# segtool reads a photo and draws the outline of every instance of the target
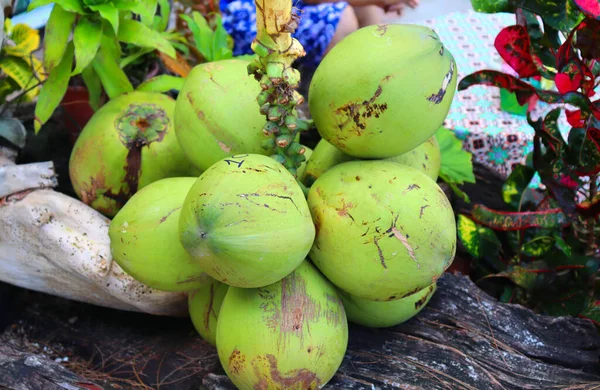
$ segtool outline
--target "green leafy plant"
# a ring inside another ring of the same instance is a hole
[[[39,93],[40,85],[45,79],[42,63],[35,57],[34,52],[39,49],[40,39],[38,31],[24,24],[13,25],[11,19],[3,19],[2,34],[0,38],[0,136],[16,147],[21,148],[25,145],[26,135],[26,130],[19,118],[15,118],[11,109],[15,104],[32,101]]]
[[[600,8],[597,1],[565,0],[554,2],[508,0],[502,2],[502,12],[515,12],[517,25],[505,27],[496,37],[495,46],[502,57],[520,77],[515,77],[493,70],[482,70],[466,76],[459,84],[459,91],[478,84],[500,87],[515,93],[520,105],[533,100],[570,105],[551,110],[543,119],[534,120],[528,115],[528,121],[534,130],[533,151],[526,164],[515,167],[503,186],[502,194],[507,210],[492,210],[482,205],[475,205],[470,216],[460,216],[458,222],[459,239],[476,260],[478,277],[499,279],[502,300],[522,303],[548,314],[561,315],[568,314],[586,317],[600,323],[600,302],[595,295],[599,286],[598,272],[600,264],[598,216],[600,212],[600,196],[598,190],[598,174],[600,170],[600,100],[591,100],[600,81],[600,41],[596,38],[600,32]],[[566,140],[559,130],[558,119],[564,107],[571,128]],[[522,80],[534,77],[547,79],[556,89],[539,89]],[[481,10],[497,10],[498,1],[474,1]],[[544,186],[543,190],[533,190],[530,185],[535,173],[539,175]]]
[[[11,19],[6,19],[4,23],[4,32],[5,36],[4,43],[0,52],[0,104],[6,103],[7,97],[17,91],[23,91],[14,100],[30,101],[38,95],[40,88],[40,83],[46,80],[42,63],[37,59],[33,53],[39,48],[40,42],[40,37],[38,31],[24,24],[13,25]]]
[[[132,0],[35,0],[29,5],[29,10],[51,3],[55,3],[47,24],[44,42],[45,49],[43,63],[49,75],[40,93],[36,107],[34,127],[36,134],[58,106],[67,89],[71,77],[81,75],[89,93],[91,107],[98,109],[103,89],[110,99],[134,89],[119,62],[123,54],[121,44],[128,44],[162,52],[171,57],[175,58],[175,49],[169,40],[151,26],[165,24],[165,18],[155,19],[158,4],[157,0],[136,1]]]
[[[456,137],[455,133],[451,130],[442,127],[436,132],[435,136],[439,144],[441,156],[441,163],[439,175],[440,179],[449,185],[456,195],[465,201],[470,202],[468,195],[461,190],[459,186],[468,183],[475,183],[476,181],[473,171],[472,154],[465,150],[461,141]]]
[[[223,26],[222,19],[219,14],[214,15],[214,28],[210,25],[206,19],[200,12],[192,11],[191,15],[181,14],[180,17],[186,24],[192,34],[192,41],[186,44],[189,50],[187,54],[194,54],[198,62],[209,62],[229,59],[233,57],[233,41]]]

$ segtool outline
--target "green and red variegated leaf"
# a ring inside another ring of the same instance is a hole
[[[569,124],[573,127],[584,127],[589,115],[590,114],[584,113],[583,114],[581,110],[565,110],[567,120]]]
[[[586,59],[600,59],[600,21],[592,19],[585,19],[578,27],[577,35],[574,44],[581,52],[582,57]]]
[[[557,52],[557,61],[556,66],[558,70],[564,67],[569,63],[573,61],[580,61],[573,47],[574,42],[573,38],[576,32],[577,32],[577,28],[570,31],[567,37],[563,43],[562,43]]]
[[[545,146],[554,153],[557,157],[561,152],[565,144],[565,141],[558,127],[558,119],[561,112],[561,108],[556,108],[549,112],[542,121],[542,120],[533,121],[529,115],[528,118],[528,122],[535,132],[541,139]]]
[[[497,237],[495,232],[489,228],[479,225],[466,216],[461,214],[457,219],[457,231],[459,239],[472,257],[480,259],[484,256],[493,257],[497,255],[501,248],[501,243]]]
[[[503,28],[497,36],[494,43],[497,51],[507,64],[511,66],[520,77],[525,78],[539,75],[538,68],[534,62],[531,52],[531,43],[527,28],[520,25],[514,25]],[[542,64],[538,57],[537,62]]]
[[[597,217],[600,213],[600,196],[596,196],[593,200],[589,201],[585,201],[581,203],[576,206],[577,212],[582,216],[586,218],[590,218]]]
[[[578,92],[570,92],[564,95],[554,91],[544,90],[538,89],[516,77],[494,70],[482,70],[470,74],[461,79],[458,86],[459,91],[465,90],[474,85],[483,85],[499,87],[515,93],[520,104],[526,103],[531,97],[535,95],[542,101],[547,103],[556,104],[560,103],[573,105],[589,112],[593,113],[596,118],[600,119],[600,109],[590,101],[588,97]]]
[[[466,76],[459,82],[458,89],[460,91],[464,90],[474,85],[483,85],[494,86],[507,89],[512,92],[519,91],[530,91],[533,93],[534,87],[516,77],[494,70],[482,70],[470,74]]]
[[[569,32],[582,20],[583,16],[573,1],[574,0],[557,0],[553,1],[543,0],[511,0],[511,3],[518,7],[521,7],[538,15],[544,16],[543,19],[551,26],[563,32]]]
[[[586,129],[581,127],[576,128],[572,128],[569,133],[569,145],[567,155],[568,163],[572,165],[576,174],[580,176],[585,176],[594,175],[600,172],[600,130],[593,128]]]
[[[544,277],[543,275],[549,272],[547,263],[542,260],[531,261],[523,264],[510,266],[504,274],[514,283],[518,286],[527,290],[530,290],[534,289]]]
[[[552,153],[542,154],[541,141],[540,137],[536,134],[533,139],[534,149],[534,166],[538,173],[542,182],[556,201],[565,214],[570,218],[574,218],[575,214],[575,191],[579,184],[579,178],[572,172],[568,169],[561,156],[552,155]]]
[[[502,190],[502,195],[504,202],[511,206],[513,209],[518,210],[521,208],[522,199],[524,198],[524,194],[534,176],[535,172],[533,168],[523,165],[518,165],[513,168],[511,173],[503,185]]]
[[[554,209],[541,211],[519,212],[502,212],[494,210],[478,204],[473,207],[472,216],[475,221],[483,225],[491,228],[495,230],[506,231],[511,231],[522,230],[530,228],[554,228],[567,226],[569,222],[567,218],[561,209]]]
[[[594,19],[600,19],[600,2],[597,0],[574,0],[574,1],[578,8],[588,16]]]
[[[584,309],[580,312],[579,316],[593,321],[596,325],[600,326],[600,300],[594,300],[589,297]]]

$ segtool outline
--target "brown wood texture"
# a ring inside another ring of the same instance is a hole
[[[330,389],[572,389],[592,389],[600,387],[600,335],[589,320],[540,316],[518,305],[501,304],[483,292],[465,276],[447,274],[440,280],[438,290],[428,305],[418,316],[396,327],[376,330],[352,325],[348,350],[342,366],[326,387]],[[184,389],[225,389],[234,388],[220,367],[215,349],[200,339],[195,333],[189,321],[116,311],[68,301],[27,291],[25,296],[11,300],[13,317],[0,340],[0,388],[19,389],[89,389],[91,382],[103,388]],[[62,378],[71,387],[50,387],[56,380],[47,379],[46,387],[40,387],[40,378]],[[17,298],[21,290],[3,285],[4,293],[10,292]],[[45,359],[49,364],[32,365],[25,362]],[[68,371],[57,367],[56,358]]]

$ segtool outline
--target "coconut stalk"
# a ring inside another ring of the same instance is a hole
[[[248,67],[248,73],[254,76],[256,80],[260,82],[261,90],[257,98],[261,114],[266,115],[267,121],[262,132],[269,138],[265,140],[263,146],[267,148],[275,147],[275,153],[271,157],[282,164],[295,176],[298,168],[305,159],[305,148],[297,142],[297,137],[300,132],[309,130],[312,126],[312,121],[298,118],[296,107],[304,102],[304,98],[297,90],[300,80],[300,72],[292,67],[295,60],[305,55],[304,49],[298,40],[291,37],[298,25],[299,17],[293,13],[291,0],[255,0],[257,34],[252,44],[252,49],[257,57]]]

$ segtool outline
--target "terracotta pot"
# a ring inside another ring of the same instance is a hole
[[[65,127],[68,132],[71,144],[74,144],[77,138],[82,130],[94,113],[94,111],[89,104],[89,97],[87,89],[83,86],[69,86],[66,93],[61,102],[61,107],[63,108],[62,117]]]

